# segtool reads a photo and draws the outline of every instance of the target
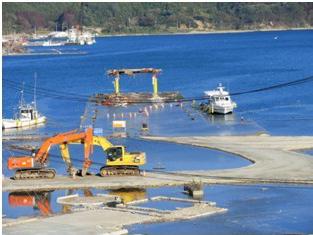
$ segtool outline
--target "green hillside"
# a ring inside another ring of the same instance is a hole
[[[307,28],[313,26],[313,3],[198,3],[144,3],[140,2],[132,3],[79,3],[75,2],[53,3],[46,2],[36,3],[32,2],[26,3],[10,3],[6,2],[2,3],[3,9],[3,34],[7,34],[15,32],[25,32],[29,33],[34,31],[34,29],[65,30],[77,24],[82,20],[84,26],[98,28],[105,34],[140,33],[151,33],[176,32],[230,30],[252,30],[280,28],[284,29],[289,28]]]

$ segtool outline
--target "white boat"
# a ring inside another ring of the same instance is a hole
[[[85,40],[84,39],[80,39],[79,42],[80,45],[84,45],[85,44]]]
[[[37,110],[33,107],[29,105],[22,107],[19,110],[19,114],[13,119],[3,119],[2,122],[2,129],[22,128],[25,127],[33,126],[45,122],[46,117],[40,115]]]
[[[65,44],[60,42],[45,41],[42,45],[43,46],[62,46]]]
[[[88,45],[92,45],[93,44],[96,42],[95,39],[94,35],[91,32],[87,31],[82,31],[72,28],[67,31],[68,35],[68,38],[67,43],[70,44]]]
[[[221,114],[225,114],[232,113],[233,109],[237,107],[236,103],[232,101],[228,91],[224,91],[224,88],[221,83],[220,83],[216,90],[208,91],[204,91],[204,95],[208,98],[208,101],[199,105],[204,110],[205,110],[212,114],[215,113]]]
[[[87,38],[86,43],[88,45],[92,45],[94,43],[92,39],[93,38]]]
[[[25,101],[23,96],[24,88],[21,92],[21,98],[19,107],[19,111],[15,114],[13,119],[3,119],[2,122],[2,129],[6,129],[19,128],[28,127],[43,123],[45,122],[46,118],[46,117],[41,115],[38,111],[36,105],[36,85],[35,85],[33,106],[29,104],[25,104]]]

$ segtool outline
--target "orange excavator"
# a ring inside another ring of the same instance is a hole
[[[92,151],[93,153],[93,145],[101,146],[107,155],[106,165],[101,168],[100,172],[102,176],[111,175],[139,175],[140,171],[138,166],[146,163],[146,157],[145,153],[139,152],[127,153],[124,146],[114,146],[107,140],[103,137],[97,136],[93,136],[92,128],[88,127],[85,132],[76,133],[78,132],[76,130],[59,134],[48,139],[44,142],[37,153],[35,153],[31,156],[16,156],[8,158],[8,167],[11,171],[17,169],[14,175],[14,179],[23,179],[46,178],[50,179],[54,178],[56,174],[56,170],[52,168],[46,168],[48,162],[47,160],[50,148],[55,145],[60,145],[61,152],[63,159],[67,164],[67,171],[72,174],[77,172],[77,170],[73,168],[70,159],[68,144],[84,144],[85,150],[85,159],[81,173],[82,177],[86,175],[88,169],[92,163],[89,156]]]
[[[56,174],[56,170],[52,168],[45,168],[47,165],[47,159],[50,148],[56,144],[60,144],[61,152],[67,142],[84,139],[85,145],[85,160],[83,166],[83,171],[87,171],[92,161],[89,158],[89,154],[92,147],[92,129],[88,127],[85,133],[76,133],[77,131],[73,131],[69,132],[61,133],[46,140],[42,145],[39,150],[35,156],[26,156],[10,157],[8,160],[8,167],[10,170],[19,169],[15,172],[14,179],[41,178],[54,178]],[[68,170],[71,169],[71,165],[68,165]]]

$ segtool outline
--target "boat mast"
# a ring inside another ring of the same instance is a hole
[[[24,97],[23,98],[24,91],[24,87],[25,83],[23,80],[23,86],[21,92],[21,96],[20,105],[19,109],[20,107],[20,109],[24,107],[23,106],[24,101],[23,103]]]
[[[34,109],[37,110],[36,97],[36,91],[37,77],[37,72],[35,72],[35,77],[34,92]]]

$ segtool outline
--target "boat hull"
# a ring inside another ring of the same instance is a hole
[[[46,117],[42,117],[32,120],[21,120],[7,119],[3,119],[2,122],[2,129],[7,129],[20,128],[32,126],[46,122],[45,121]]]
[[[214,113],[221,114],[227,114],[232,113],[234,108],[233,105],[228,105],[222,106],[214,104],[212,104],[211,106],[210,104],[211,113],[214,114]]]
[[[228,108],[218,107],[220,108],[215,107],[213,113],[222,114],[228,114],[233,112],[233,108]]]

